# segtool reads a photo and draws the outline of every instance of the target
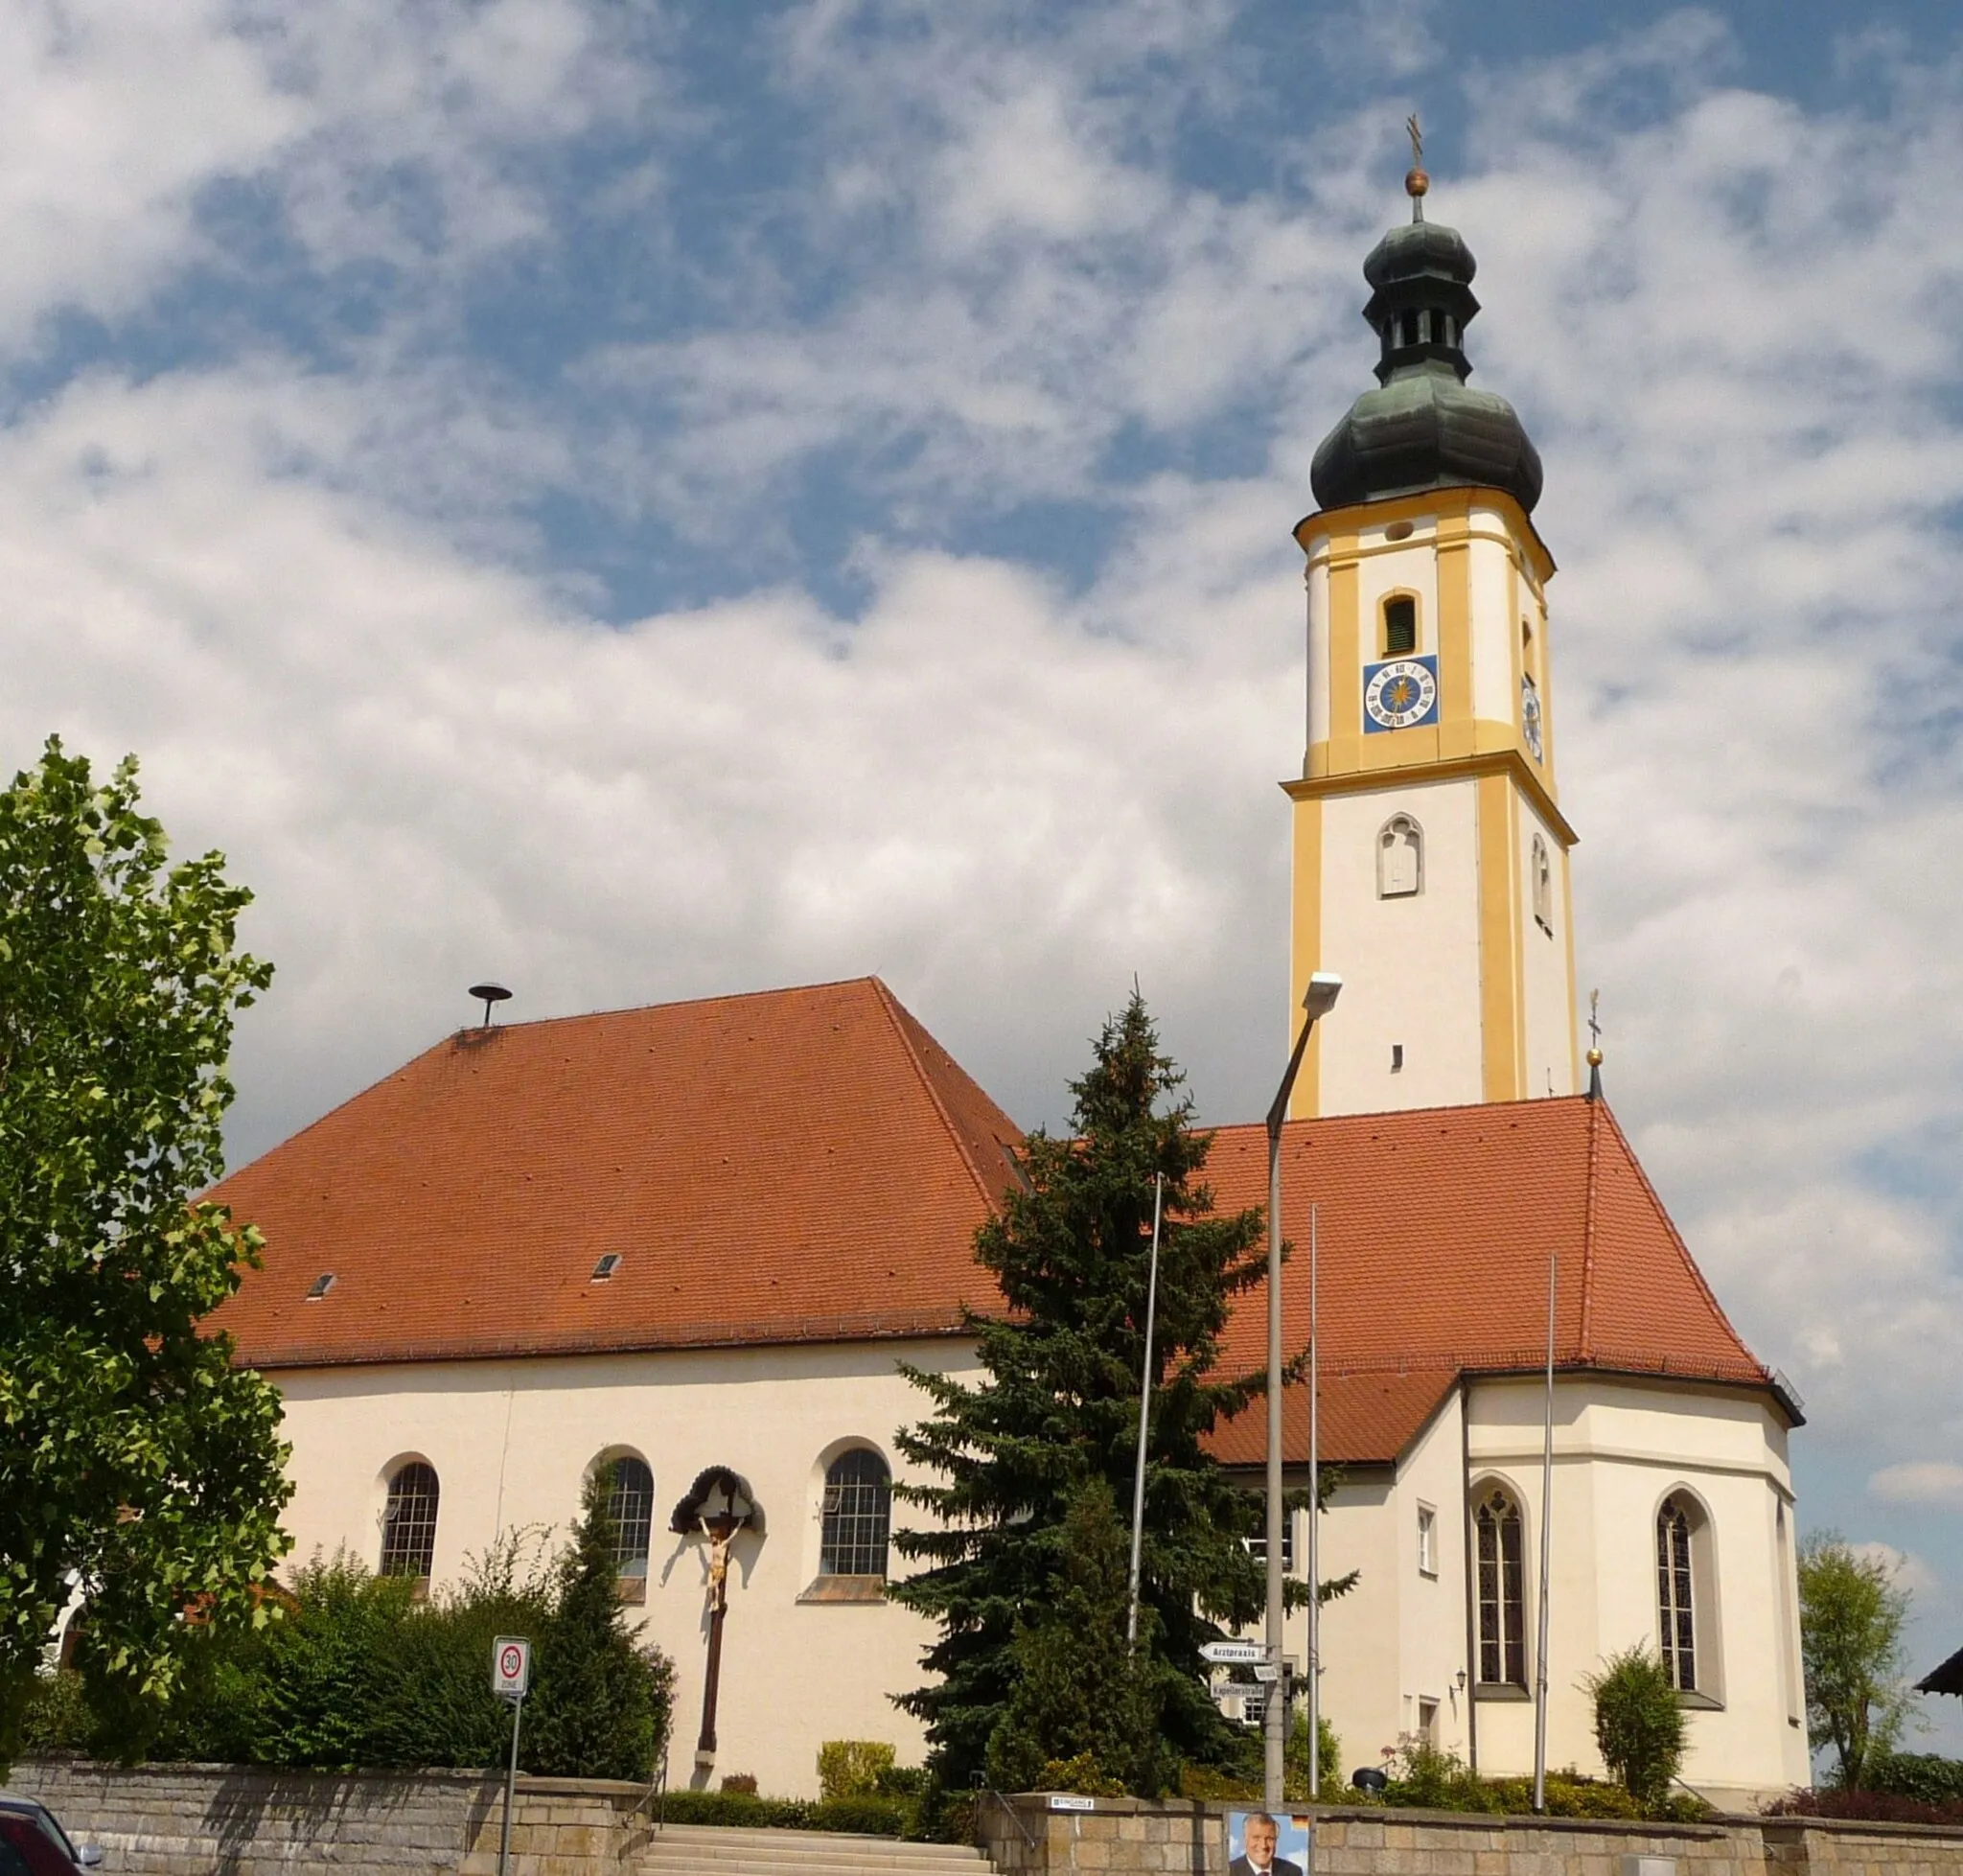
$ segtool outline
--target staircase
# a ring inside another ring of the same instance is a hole
[[[993,1876],[995,1866],[977,1849],[952,1845],[907,1842],[886,1838],[806,1831],[668,1825],[657,1830],[637,1859],[637,1876]]]

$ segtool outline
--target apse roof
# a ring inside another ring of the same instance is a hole
[[[1001,1307],[971,1247],[1008,1182],[1016,1126],[875,978],[456,1033],[226,1180],[214,1194],[266,1235],[265,1264],[216,1315],[244,1363],[273,1371],[351,1364],[958,1334],[963,1306]],[[1562,1366],[1772,1386],[1712,1296],[1605,1102],[1573,1098],[1292,1122],[1283,1132],[1285,1225],[1299,1247],[1318,1207],[1324,1452],[1351,1462],[1395,1458],[1462,1371],[1531,1370],[1543,1360],[1548,1258],[1561,1258],[1556,1356]],[[1207,1177],[1222,1211],[1260,1205],[1266,1193],[1265,1131],[1259,1123],[1216,1129]],[[1234,1368],[1263,1361],[1264,1291],[1241,1297],[1225,1344]],[[1307,1260],[1298,1249],[1283,1279],[1290,1348],[1300,1347],[1307,1327]],[[1286,1413],[1289,1449],[1305,1453],[1306,1411],[1298,1391]],[[1220,1433],[1223,1458],[1258,1436],[1255,1414]]]

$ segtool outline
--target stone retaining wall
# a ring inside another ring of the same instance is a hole
[[[455,1872],[455,1876],[496,1876],[501,1825],[503,1780],[493,1773],[449,1772],[333,1774],[210,1766],[116,1768],[69,1761],[16,1764],[6,1789],[42,1799],[78,1840],[101,1844],[111,1876],[401,1876],[407,1870]],[[520,1776],[513,1815],[512,1876],[616,1876],[633,1869],[650,1834],[644,1786]]]
[[[1507,1818],[1421,1811],[1324,1807],[1316,1810],[1316,1876],[1637,1876],[1635,1859],[1655,1860],[1640,1876],[1963,1876],[1963,1830],[1804,1818],[1724,1818],[1696,1825],[1524,1818]],[[1225,1876],[1225,1805],[1184,1801],[1097,1800],[1094,1810],[1054,1810],[1045,1795],[982,1798],[979,1819],[984,1848],[1005,1876],[1062,1876],[1062,1872],[1095,1871],[1126,1876]]]

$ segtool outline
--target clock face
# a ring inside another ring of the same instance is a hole
[[[1536,687],[1530,676],[1522,676],[1521,720],[1523,736],[1536,760],[1540,761],[1543,757],[1542,714]]]
[[[1395,660],[1364,667],[1364,703],[1367,733],[1428,725],[1437,722],[1438,682],[1434,656]]]

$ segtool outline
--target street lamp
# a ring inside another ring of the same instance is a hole
[[[1341,976],[1319,972],[1311,975],[1303,1003],[1305,1017],[1268,1119],[1269,1190],[1266,1523],[1266,1654],[1277,1679],[1271,1682],[1263,1710],[1264,1749],[1264,1806],[1273,1813],[1283,1804],[1284,1716],[1280,1679],[1284,1650],[1282,1544],[1282,1202],[1281,1142],[1289,1100],[1315,1023],[1333,1008],[1342,987]],[[1310,1739],[1311,1779],[1318,1763],[1319,1741]],[[1309,1678],[1318,1671],[1312,1658],[1305,1664]],[[1311,1575],[1310,1596],[1317,1588]]]

